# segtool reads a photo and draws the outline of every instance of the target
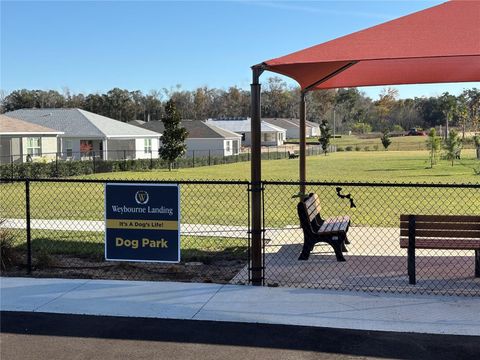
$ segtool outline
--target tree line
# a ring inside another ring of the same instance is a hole
[[[480,90],[476,88],[467,89],[457,96],[447,93],[434,97],[416,97],[412,99],[399,99],[397,90],[393,88],[385,88],[377,99],[371,99],[356,88],[314,91],[307,95],[307,120],[320,123],[324,120],[328,121],[337,133],[352,131],[356,133],[399,131],[415,127],[427,129],[441,125],[456,127],[462,132],[469,131],[479,131],[480,119]],[[122,121],[141,120],[160,120],[165,117],[165,106],[168,100],[174,101],[181,118],[203,120],[208,118],[231,117],[245,117],[250,115],[250,92],[234,86],[226,90],[206,87],[200,87],[194,90],[185,90],[178,86],[171,89],[155,90],[145,93],[138,90],[130,91],[125,89],[115,88],[105,93],[73,94],[66,87],[61,93],[54,90],[15,90],[8,94],[2,93],[0,99],[0,113],[23,108],[79,108]],[[288,86],[280,77],[270,77],[262,86],[262,116],[274,118],[299,118],[299,87]]]

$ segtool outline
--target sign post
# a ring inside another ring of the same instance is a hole
[[[174,184],[132,184],[106,183],[105,188],[105,259],[119,261],[162,262],[175,263],[180,261],[180,219],[179,186]]]

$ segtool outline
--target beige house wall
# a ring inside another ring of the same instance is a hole
[[[57,150],[57,136],[43,136],[39,135],[37,136],[32,136],[22,137],[22,152],[24,160],[26,162],[27,150],[27,144],[28,138],[33,137],[40,137],[41,158],[49,160],[54,160],[56,156]]]

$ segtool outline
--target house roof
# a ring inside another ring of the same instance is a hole
[[[225,120],[209,119],[205,122],[208,124],[211,124],[224,129],[238,133],[247,133],[251,131],[251,118],[235,120]],[[262,120],[261,123],[261,132],[285,132],[287,129],[274,125]]]
[[[300,121],[300,120],[296,118],[293,118],[289,119],[284,119],[291,123],[299,127]],[[319,124],[317,123],[306,120],[306,122],[305,120],[306,126],[315,127],[319,127]],[[267,121],[270,119],[264,119]]]
[[[138,119],[136,120],[128,121],[127,124],[134,125],[142,125],[146,123],[146,122],[142,120],[138,120]]]
[[[158,137],[160,134],[100,115],[83,110],[74,108],[76,109],[25,109],[17,110],[7,113],[8,116],[34,124],[54,129],[63,132],[65,137],[104,138]]]
[[[49,135],[56,135],[63,134],[63,132],[59,131],[43,126],[27,122],[7,116],[0,114],[0,134],[5,135],[20,135],[24,134]]]
[[[296,124],[290,121],[288,120],[290,119],[280,118],[263,118],[262,120],[270,124],[281,127],[286,129],[293,128],[299,128],[299,124]]]
[[[238,138],[242,136],[231,131],[224,129],[218,127],[213,124],[206,124],[205,122],[197,120],[183,120],[181,123],[182,126],[186,128],[189,134],[188,138],[202,139],[201,138],[207,139],[229,138]],[[164,132],[164,126],[162,121],[152,121],[139,125],[140,127],[154,131],[162,133]]]

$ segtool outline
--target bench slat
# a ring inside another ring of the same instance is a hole
[[[480,223],[441,223],[437,222],[433,223],[431,222],[416,222],[415,227],[421,230],[431,229],[436,230],[448,229],[455,230],[476,230],[480,231]],[[400,222],[400,229],[408,229],[408,222]]]
[[[326,219],[328,220],[324,222],[320,228],[317,233],[340,233],[344,232],[348,229],[349,223],[351,221],[339,221],[341,222],[331,221],[334,219]]]
[[[415,229],[415,237],[429,237],[442,238],[440,237],[447,238],[469,238],[480,239],[480,231],[456,230],[452,230],[448,229],[444,230],[436,230],[426,229],[428,230]],[[400,234],[402,236],[408,236],[409,234],[408,229],[401,229]]]
[[[466,239],[450,239],[449,238],[447,242],[446,239],[430,238],[417,238],[415,242],[415,248],[428,249],[448,249],[469,250],[473,250],[480,249],[480,240]],[[408,248],[408,237],[400,237],[400,248]]]
[[[314,209],[309,211],[307,208],[306,212],[307,214],[310,222],[312,222],[318,214],[317,210],[316,209],[315,207]]]
[[[416,222],[423,222],[421,221],[430,222],[443,222],[447,223],[454,222],[454,223],[461,222],[472,222],[476,223],[480,222],[480,216],[472,215],[464,215],[466,216],[460,215],[415,215]],[[409,215],[403,214],[400,217],[400,221],[409,221]]]

